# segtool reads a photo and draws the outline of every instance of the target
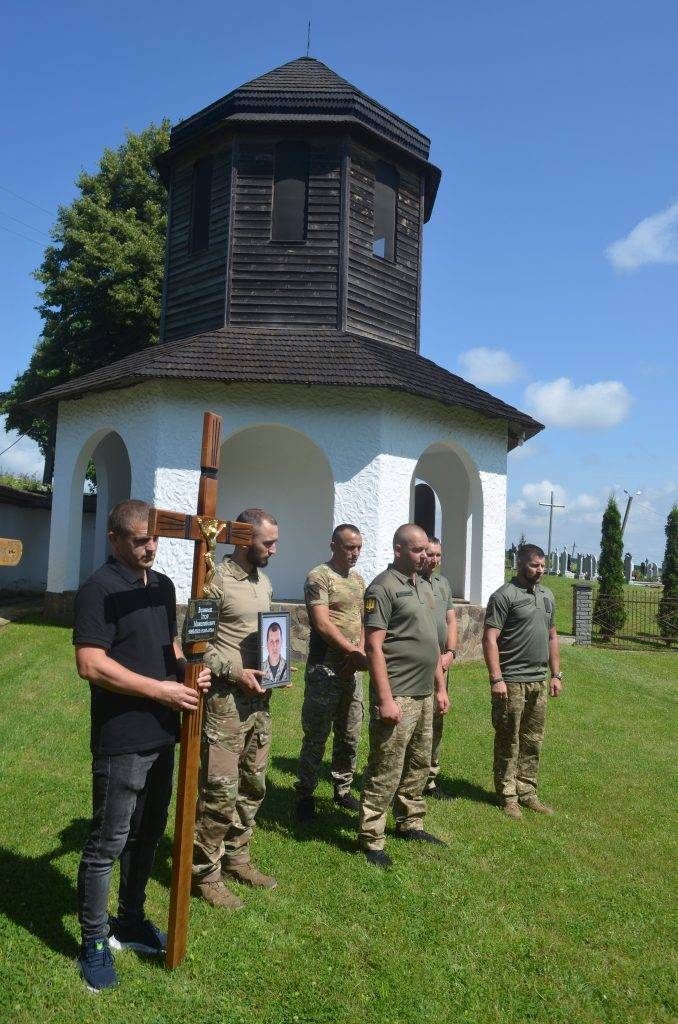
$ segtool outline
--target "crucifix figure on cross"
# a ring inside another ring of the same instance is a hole
[[[253,528],[247,524],[217,519],[217,479],[220,453],[221,417],[205,412],[200,463],[200,479],[196,515],[152,508],[149,513],[148,530],[152,536],[189,540],[195,542],[191,595],[184,635],[184,651],[187,661],[184,684],[195,689],[207,641],[212,638],[216,629],[218,609],[210,603],[210,586],[216,570],[215,552],[217,543],[244,545],[251,543]],[[179,965],[185,956],[187,941],[196,796],[199,764],[202,705],[201,700],[196,711],[185,712],[182,718],[167,948],[165,966],[170,969]]]

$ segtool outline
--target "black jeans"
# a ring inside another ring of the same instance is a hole
[[[120,857],[120,879],[118,916],[126,925],[143,919],[146,886],[149,878],[157,845],[164,832],[172,789],[174,746],[169,746],[147,752],[112,755],[95,755],[93,759],[93,828],[83,852],[78,874],[78,916],[84,940],[108,935],[108,902],[111,874],[115,860]]]

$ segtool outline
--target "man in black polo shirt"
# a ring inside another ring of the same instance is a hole
[[[174,747],[179,735],[179,712],[197,709],[198,695],[182,683],[186,662],[176,638],[176,606],[174,586],[169,578],[151,569],[157,551],[157,539],[147,533],[149,506],[144,502],[130,499],[115,506],[109,515],[108,534],[114,555],[81,586],[76,597],[74,639],[78,674],[91,683],[91,739],[93,782],[93,828],[84,849],[78,875],[78,914],[83,937],[77,963],[87,986],[93,992],[116,985],[117,979],[110,948],[163,953],[166,939],[144,915],[145,892],[157,845],[165,829],[172,786]],[[112,865],[120,858],[118,917],[109,919],[107,909]],[[201,690],[209,689],[211,672],[204,668],[197,679]]]

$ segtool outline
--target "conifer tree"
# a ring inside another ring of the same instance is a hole
[[[594,620],[598,625],[601,638],[609,640],[623,627],[626,617],[624,593],[623,541],[620,512],[614,497],[610,496],[602,521],[601,548],[598,569],[600,580],[594,610]]]
[[[666,538],[666,545],[662,570],[663,593],[659,605],[657,620],[661,636],[669,643],[678,641],[678,505],[674,505],[668,515],[665,528]]]

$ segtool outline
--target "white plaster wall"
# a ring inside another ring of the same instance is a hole
[[[477,470],[476,485],[481,490],[484,504],[483,527],[474,538],[472,557],[482,560],[476,593],[470,599],[484,602],[503,579],[503,553],[506,507],[506,424],[409,396],[375,390],[269,385],[225,385],[199,382],[158,382],[61,404],[58,433],[53,524],[49,590],[71,589],[66,524],[75,480],[97,442],[112,428],[120,434],[129,454],[132,471],[131,496],[153,501],[158,507],[195,512],[199,472],[198,465],[203,412],[208,410],[223,416],[223,439],[251,426],[275,424],[305,433],[326,456],[335,481],[334,522],[353,521],[364,531],[364,550],[358,568],[369,581],[390,561],[392,533],[410,517],[410,484],[419,456],[433,443],[449,443],[460,447]],[[157,566],[174,578],[180,601],[188,597],[193,547],[186,542],[164,540],[159,545]],[[314,561],[306,550],[298,551],[299,580]],[[232,517],[241,509],[230,505],[228,493],[222,491],[223,508]]]
[[[0,567],[0,589],[25,590],[44,590],[46,586],[49,539],[50,517],[50,509],[23,508],[4,503],[0,505],[0,536],[21,541],[23,546],[22,560],[15,567],[5,566]]]
[[[412,482],[412,508],[414,508],[414,491],[415,479],[422,479],[434,490],[440,502],[441,510],[440,536],[443,554],[441,571],[450,581],[453,595],[469,600],[472,587],[471,560],[467,545],[467,533],[482,527],[477,516],[474,524],[474,514],[470,496],[470,485],[468,471],[457,454],[448,446],[439,445],[428,449],[418,462]]]

